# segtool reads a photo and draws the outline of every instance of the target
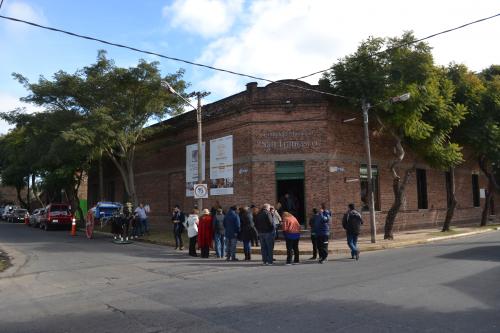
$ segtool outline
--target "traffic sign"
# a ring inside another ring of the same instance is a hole
[[[208,191],[207,184],[195,184],[194,187],[194,197],[195,199],[199,199],[208,198]]]

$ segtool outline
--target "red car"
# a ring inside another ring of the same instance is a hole
[[[61,203],[52,203],[45,207],[45,211],[40,218],[40,228],[47,231],[51,229],[59,228],[70,229],[74,218],[73,214],[71,213],[71,209],[70,205]]]

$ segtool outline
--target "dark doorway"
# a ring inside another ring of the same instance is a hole
[[[304,206],[304,179],[301,180],[281,180],[277,181],[277,200],[281,203],[282,207],[286,207],[286,201],[288,200],[291,204],[292,208],[288,210],[296,217],[301,224],[304,224],[305,217]],[[288,193],[288,199],[284,197]]]
[[[288,210],[296,217],[301,224],[305,224],[305,214],[304,175],[304,161],[288,161],[286,162],[276,162],[276,166],[277,202],[281,203],[282,207],[281,211]]]

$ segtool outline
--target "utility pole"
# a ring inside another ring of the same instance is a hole
[[[202,184],[203,180],[203,165],[202,161],[203,157],[202,152],[202,119],[201,96],[202,94],[198,92],[197,95],[197,114],[198,136],[198,150],[197,154],[198,170],[198,184]],[[200,214],[203,208],[202,203],[203,205],[203,199],[198,197],[198,203],[197,203]]]
[[[369,126],[368,111],[371,105],[363,98],[362,104],[364,132],[364,142],[366,151],[367,163],[367,189],[369,212],[371,232],[371,243],[376,243],[376,222],[375,218],[374,197],[372,179],[372,166],[370,145],[369,130]]]

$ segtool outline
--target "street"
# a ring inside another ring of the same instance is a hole
[[[323,266],[302,257],[302,265],[285,266],[283,260],[272,266],[261,266],[257,255],[251,263],[243,262],[228,263],[215,259],[193,259],[168,247],[139,243],[118,246],[103,236],[89,241],[80,233],[72,238],[67,230],[46,232],[19,224],[0,223],[0,247],[15,257],[14,268],[0,275],[0,332],[280,332],[500,332],[500,232],[496,231],[471,237],[400,249],[362,253],[359,262],[343,257],[333,257]]]

